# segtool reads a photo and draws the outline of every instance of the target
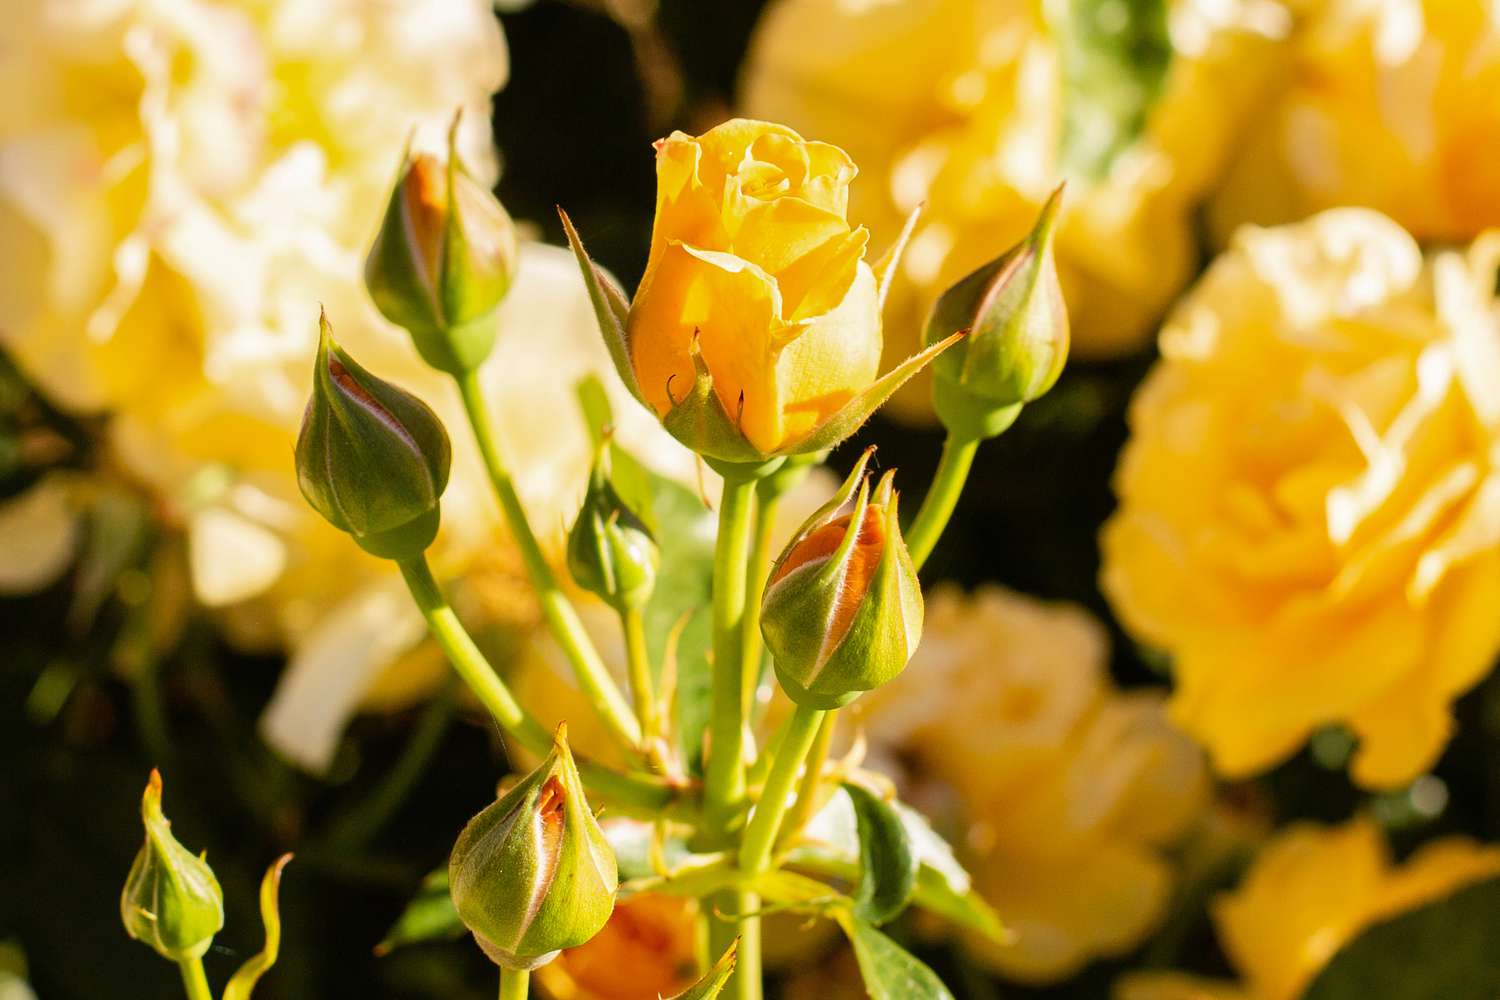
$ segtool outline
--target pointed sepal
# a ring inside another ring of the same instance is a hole
[[[714,1000],[719,997],[733,974],[738,962],[739,939],[737,937],[704,976],[696,983],[685,991],[675,995],[668,1000]]]
[[[591,260],[568,214],[558,205],[557,210],[570,246],[581,271],[605,346],[622,382],[635,398],[645,403],[630,357],[626,331],[629,309],[628,299],[612,278]]]
[[[780,453],[789,455],[812,453],[833,448],[852,435],[905,383],[964,337],[964,331],[959,331],[910,357],[872,383],[846,403],[808,436]]]
[[[269,867],[262,880],[259,896],[259,906],[265,933],[265,943],[261,951],[247,961],[238,969],[225,988],[222,1000],[249,1000],[258,981],[278,961],[281,936],[281,920],[279,912],[279,888],[283,871],[292,858],[292,854],[285,854]]]

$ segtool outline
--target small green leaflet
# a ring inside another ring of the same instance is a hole
[[[1500,928],[1500,876],[1464,888],[1447,897],[1370,927],[1338,951],[1305,993],[1302,1000],[1433,1000],[1493,1000],[1500,995],[1500,964],[1495,945]]]
[[[953,996],[933,971],[868,922],[847,911],[834,911],[834,917],[851,942],[866,989],[872,1000],[953,1000]]]
[[[1106,176],[1115,158],[1139,136],[1145,126],[1150,108],[1162,91],[1172,55],[1165,0],[1063,0],[1049,7],[1062,13],[1056,26],[1061,43],[1066,98],[1060,156],[1064,171],[1096,179]]]
[[[889,803],[862,785],[854,782],[847,782],[842,786],[853,803],[856,816],[860,855],[860,874],[854,895],[855,914],[877,926],[894,919],[906,906],[915,890],[920,863],[901,817]]]

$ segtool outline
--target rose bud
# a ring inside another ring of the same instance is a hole
[[[967,330],[970,335],[935,361],[934,405],[944,424],[956,434],[975,439],[995,436],[1012,424],[1022,404],[1038,398],[1054,385],[1066,361],[1069,345],[1069,323],[1054,260],[1052,231],[1064,188],[1060,186],[1045,204],[1031,232],[1010,250],[961,279],[938,299],[930,313],[924,333],[924,343],[938,343],[956,331]]]
[[[611,445],[605,443],[596,459],[583,505],[568,537],[568,567],[575,582],[622,612],[641,608],[649,598],[654,587],[659,559],[659,551],[651,530],[637,511],[621,497],[612,480],[609,455]]]
[[[336,527],[349,533],[359,545],[376,556],[398,559],[419,555],[431,544],[439,526],[441,496],[447,484],[451,458],[449,440],[437,415],[418,398],[370,374],[334,343],[326,316],[320,318],[320,340],[315,367],[313,391],[305,412],[295,451],[299,487],[310,505]]]
[[[847,221],[848,188],[857,171],[847,153],[832,145],[808,140],[782,125],[735,118],[696,138],[677,131],[656,144],[657,202],[647,269],[632,302],[591,262],[565,214],[564,226],[584,274],[607,345],[625,385],[661,418],[667,430],[696,453],[725,464],[756,465],[776,457],[827,450],[851,434],[901,385],[943,348],[934,346],[878,377],[883,345],[880,315],[881,283],[866,256],[867,230]]]
[[[457,840],[449,864],[450,894],[459,916],[491,960],[509,969],[533,969],[550,961],[562,949],[578,946],[600,932],[612,914],[617,886],[617,861],[585,799],[582,783],[565,739],[565,726],[559,726],[553,750],[538,768],[468,823]]]
[[[366,263],[365,281],[373,301],[385,318],[409,331],[422,358],[432,367],[458,376],[473,370],[490,354],[497,332],[495,314],[515,274],[518,250],[513,222],[495,196],[464,169],[456,152],[457,121],[450,133],[447,163],[425,154],[408,155]]]
[[[130,869],[120,902],[121,917],[128,935],[151,946],[166,959],[180,961],[202,957],[224,923],[223,898],[217,879],[203,857],[193,855],[176,840],[161,809],[162,784],[159,772],[153,770],[142,800],[142,816],[147,836]]]
[[[887,473],[871,497],[864,471],[871,452],[867,450],[836,496],[805,524],[773,565],[763,599],[761,626],[780,683],[794,703],[816,709],[833,709],[894,678],[904,667],[919,642],[923,617],[923,602],[917,576],[899,528],[896,495],[892,486],[894,472]]]

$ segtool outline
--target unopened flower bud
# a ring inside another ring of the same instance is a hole
[[[408,155],[366,263],[365,280],[374,303],[386,318],[408,330],[424,360],[437,369],[459,376],[477,367],[490,354],[497,332],[495,314],[513,279],[518,253],[514,224],[498,200],[464,169],[457,156],[454,121],[446,164],[427,154]]]
[[[659,560],[659,551],[651,530],[639,512],[622,498],[612,479],[609,455],[610,444],[605,443],[596,459],[583,505],[568,537],[568,566],[575,583],[622,611],[641,608],[649,598],[654,587]]]
[[[551,960],[559,950],[580,945],[602,930],[612,913],[618,881],[616,859],[585,799],[582,783],[560,725],[552,752],[537,769],[470,821],[460,835],[449,861],[450,894],[459,916],[484,951],[496,964],[513,969],[533,969]]]
[[[764,596],[760,625],[780,683],[794,703],[812,708],[833,709],[894,678],[904,667],[919,643],[924,607],[916,572],[899,529],[893,471],[886,474],[872,496],[864,469],[871,452],[867,451],[835,497],[805,524],[773,565]]]
[[[449,440],[437,415],[418,398],[370,374],[334,343],[326,317],[320,317],[320,337],[312,394],[305,411],[296,447],[297,478],[304,497],[330,524],[349,533],[359,545],[376,556],[398,559],[419,555],[434,540],[440,520],[440,499],[448,480],[451,457]]]
[[[1056,381],[1066,361],[1069,345],[1069,326],[1054,259],[1052,233],[1063,190],[1060,186],[1046,202],[1031,232],[1007,252],[961,279],[936,301],[923,334],[926,344],[936,343],[958,331],[969,330],[968,336],[935,360],[934,404],[940,418],[951,431],[972,438],[992,437],[1009,427],[1022,405],[1043,395]]]
[[[151,946],[164,957],[174,961],[202,957],[224,922],[222,893],[215,876],[203,857],[195,856],[176,840],[161,809],[162,785],[159,773],[153,770],[142,800],[142,816],[147,836],[131,867],[120,901],[121,917],[129,936]]]

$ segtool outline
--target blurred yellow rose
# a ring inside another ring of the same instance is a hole
[[[1211,910],[1222,944],[1242,981],[1238,985],[1173,974],[1150,973],[1127,976],[1116,987],[1114,1000],[1296,1000],[1337,951],[1368,926],[1447,895],[1469,884],[1500,873],[1500,849],[1453,836],[1424,846],[1402,865],[1392,866],[1384,837],[1372,821],[1360,818],[1337,828],[1298,823],[1280,832],[1263,850],[1238,888],[1217,898]]]
[[[537,971],[536,978],[544,993],[555,1000],[650,1000],[679,993],[696,980],[697,901],[680,897],[643,894],[619,902],[604,929],[582,946],[564,950],[557,958]]]
[[[1023,237],[1060,178],[1070,182],[1057,237],[1057,258],[1079,357],[1107,356],[1141,348],[1157,319],[1196,267],[1191,211],[1217,177],[1245,119],[1278,66],[1275,56],[1291,20],[1280,4],[1264,0],[1174,0],[1168,24],[1171,56],[1159,96],[1148,110],[1141,133],[1097,179],[1069,168],[1060,155],[1070,95],[1064,41],[1035,0],[776,0],[765,15],[753,41],[743,85],[743,106],[749,113],[777,119],[845,146],[867,175],[855,207],[881,245],[894,238],[909,211],[926,205],[898,274],[887,312],[888,342],[899,359],[917,342],[928,307],[947,286]],[[925,378],[896,396],[899,412],[915,417],[930,413]]]
[[[1363,209],[1343,209],[1283,229],[1245,229],[1172,315],[1161,336],[1161,359],[1136,395],[1116,484],[1121,507],[1103,531],[1103,586],[1127,627],[1174,657],[1173,717],[1208,748],[1219,771],[1231,777],[1255,773],[1292,754],[1320,725],[1346,723],[1360,739],[1352,774],[1361,785],[1390,787],[1410,780],[1435,761],[1450,734],[1449,703],[1491,669],[1500,639],[1500,356],[1494,293],[1500,238],[1484,238],[1466,253],[1444,252],[1425,261],[1414,240],[1388,219]]]
[[[645,398],[663,417],[690,391],[695,375],[689,349],[696,336],[721,404],[754,448],[767,453],[803,439],[876,377],[882,348],[875,279],[863,258],[869,232],[846,221],[849,184],[856,172],[853,161],[838,147],[805,139],[783,126],[735,118],[694,139],[678,131],[657,144],[657,204],[648,267],[631,306],[627,333],[632,363]]]
[[[1274,93],[1247,124],[1248,134],[1210,208],[1212,227],[1222,241],[1241,223],[1280,224],[1338,205],[1368,206],[1387,213],[1421,241],[1462,241],[1500,223],[1500,189],[1493,181],[1500,169],[1500,9],[1485,0],[1318,0],[1304,3],[1287,66]]]
[[[44,392],[71,412],[107,414],[108,461],[154,493],[161,516],[186,532],[194,590],[242,643],[291,646],[294,658],[264,721],[266,736],[284,752],[311,768],[326,765],[345,720],[381,670],[420,643],[426,629],[390,566],[363,554],[307,508],[296,488],[291,451],[308,391],[319,302],[326,305],[343,344],[372,370],[420,394],[439,410],[455,442],[455,473],[446,497],[437,561],[445,575],[506,563],[494,546],[500,522],[452,386],[419,362],[407,335],[380,319],[361,286],[362,264],[409,136],[419,149],[441,149],[455,108],[465,108],[458,147],[486,185],[495,178],[488,100],[507,77],[506,46],[490,4],[481,0],[417,0],[396,4],[309,0],[147,2],[40,0],[9,10],[0,58],[0,339],[0,343]],[[528,245],[500,323],[527,336],[503,339],[482,375],[500,412],[502,440],[540,530],[556,539],[582,492],[591,450],[580,415],[560,386],[610,367],[576,268],[566,250]],[[685,463],[683,454],[620,390],[615,395],[624,439],[650,460]],[[35,506],[8,513],[11,520],[61,522]],[[36,546],[39,560],[53,559],[63,543]]]
[[[1107,635],[1097,622],[1077,607],[1044,604],[991,586],[966,597],[951,589],[939,589],[929,599],[924,641],[902,676],[852,706],[869,736],[873,762],[900,772],[906,764],[905,791],[928,814],[968,835],[959,845],[980,890],[1016,937],[1006,946],[971,940],[976,957],[1008,978],[1038,982],[1065,979],[1093,957],[1129,951],[1158,923],[1169,901],[1175,874],[1164,853],[1196,821],[1209,797],[1206,769],[1197,747],[1167,725],[1157,693],[1118,691],[1107,677]]]

